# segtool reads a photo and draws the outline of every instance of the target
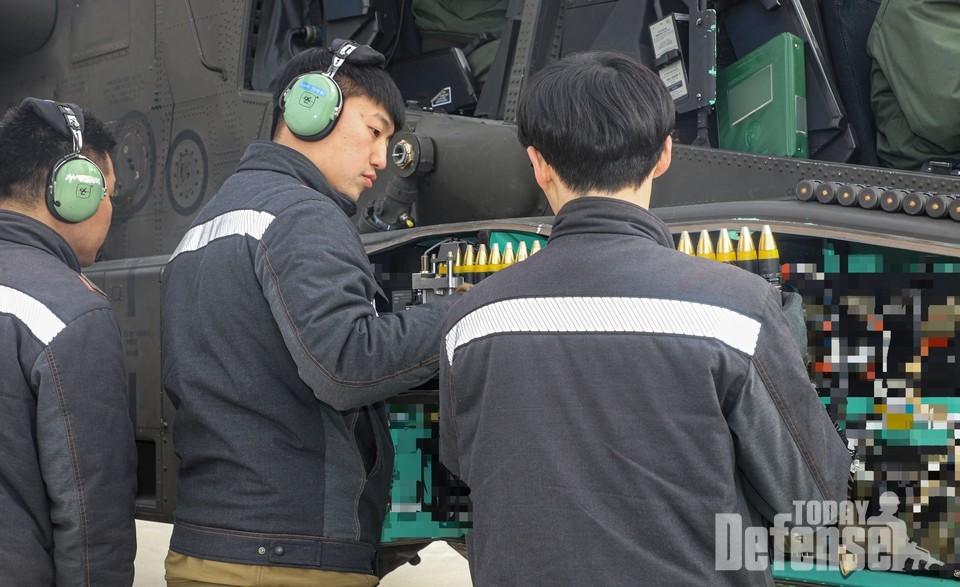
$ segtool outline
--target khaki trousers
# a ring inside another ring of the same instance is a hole
[[[210,587],[214,586],[235,587],[375,587],[380,582],[376,576],[363,574],[338,572],[314,569],[274,566],[264,566],[229,563],[196,558],[169,550],[165,562],[165,579],[169,587]]]

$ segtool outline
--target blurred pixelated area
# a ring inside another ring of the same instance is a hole
[[[390,426],[396,452],[393,484],[391,492],[391,503],[384,526],[383,537],[384,542],[413,538],[463,539],[471,527],[466,486],[452,476],[439,462],[439,405],[435,403],[390,403]]]
[[[784,264],[783,279],[797,288],[805,299],[808,328],[811,376],[825,404],[857,448],[863,467],[856,475],[852,499],[871,501],[871,513],[878,511],[878,498],[883,492],[894,491],[900,499],[899,519],[905,521],[915,543],[946,564],[934,572],[951,576],[958,565],[960,510],[956,493],[960,480],[957,463],[960,452],[960,398],[957,393],[960,376],[958,325],[960,321],[960,262],[956,259],[931,256],[900,250],[837,241],[808,239],[792,248],[781,241],[781,259],[805,258],[805,262]]]
[[[916,543],[945,564],[931,572],[947,577],[960,568],[958,528],[960,524],[960,505],[956,493],[960,480],[957,462],[960,455],[960,399],[956,391],[960,382],[960,305],[960,264],[958,260],[875,246],[819,238],[778,236],[784,280],[798,289],[806,301],[811,377],[825,404],[857,448],[863,468],[857,473],[851,499],[870,501],[870,516],[879,513],[879,495],[890,490],[898,494],[900,506],[897,517],[906,523]],[[384,531],[384,541],[414,538],[462,539],[471,527],[467,489],[439,464],[438,407],[436,403],[390,403],[391,432],[397,449],[391,505]]]

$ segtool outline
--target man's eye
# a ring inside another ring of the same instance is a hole
[[[370,129],[373,133],[374,137],[379,138],[382,133],[382,131],[376,128],[372,127],[370,127]]]

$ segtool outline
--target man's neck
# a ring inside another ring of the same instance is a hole
[[[569,201],[582,197],[600,197],[623,200],[639,206],[645,209],[649,209],[651,194],[651,187],[652,181],[648,179],[641,186],[628,188],[614,192],[606,192],[592,191],[588,193],[573,192],[564,186],[560,185],[555,196],[557,204],[555,209],[558,210]]]

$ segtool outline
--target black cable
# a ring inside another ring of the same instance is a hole
[[[397,30],[393,44],[386,58],[384,66],[385,67],[389,65],[398,46],[400,37],[402,32],[402,28],[405,14],[405,10],[406,0],[401,0]]]

